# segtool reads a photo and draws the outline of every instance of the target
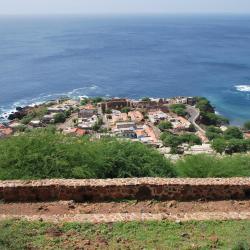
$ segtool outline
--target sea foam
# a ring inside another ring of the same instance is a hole
[[[250,92],[250,85],[236,85],[235,87],[237,91],[244,92]]]
[[[101,91],[100,87],[94,84],[92,84],[81,88],[77,88],[67,92],[58,93],[46,94],[41,94],[34,98],[22,99],[18,101],[12,103],[12,104],[4,106],[0,106],[0,123],[3,122],[7,122],[8,120],[8,116],[12,113],[16,111],[16,107],[32,106],[39,105],[47,101],[52,100],[58,99],[61,97],[68,97],[74,99],[76,99],[80,97],[85,97],[94,96],[99,92],[97,91],[102,92]]]

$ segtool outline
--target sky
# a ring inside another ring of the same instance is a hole
[[[0,14],[10,15],[15,14],[33,15],[38,14],[111,14],[130,14],[161,13],[215,13],[250,13],[250,0],[0,0]]]

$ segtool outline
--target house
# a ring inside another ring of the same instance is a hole
[[[189,129],[189,128],[191,124],[188,120],[180,116],[177,116],[173,115],[168,117],[168,121],[171,122],[173,129],[173,130],[178,131],[186,130]]]
[[[120,136],[128,138],[137,138],[136,131],[135,133],[136,128],[136,124],[133,122],[117,122],[115,126],[112,130],[112,132],[116,134],[118,136]]]
[[[145,131],[148,136],[149,137],[150,137],[152,142],[154,143],[158,142],[157,136],[152,126],[148,125],[144,125],[143,127]]]
[[[120,110],[126,107],[131,107],[131,103],[130,100],[123,98],[118,98],[120,99],[116,98],[118,99],[113,99],[103,102],[99,104],[98,105],[99,108],[101,108],[101,110],[104,114],[105,112],[106,111],[112,109]]]
[[[83,129],[77,128],[67,128],[63,130],[63,133],[66,134],[70,135],[83,136],[88,133],[87,132],[87,131]]]
[[[70,109],[71,108],[66,105],[54,105],[56,106],[48,107],[47,110],[49,113],[59,113],[64,112]]]
[[[98,118],[97,115],[94,115],[89,118],[79,118],[78,121],[78,128],[86,130],[92,130],[93,126],[98,122]]]
[[[136,122],[134,123],[139,123],[143,121],[144,119],[144,118],[143,114],[139,111],[135,110],[136,111],[131,111],[128,113],[128,117],[130,117],[131,121]]]
[[[133,102],[133,106],[134,108],[143,109],[148,109],[157,108],[161,105],[163,104],[156,102],[158,101],[144,101],[140,100],[142,101],[135,101]]]
[[[81,118],[89,118],[93,116],[93,115],[97,115],[97,111],[96,107],[91,104],[87,104],[81,107],[79,112],[78,113],[78,117]]]
[[[42,123],[43,122],[47,124],[54,123],[54,118],[57,113],[52,113],[48,115],[44,115],[42,119]]]
[[[150,111],[148,114],[149,121],[154,124],[158,124],[161,121],[166,120],[169,116],[165,113],[159,110],[157,111]]]
[[[169,99],[169,104],[187,104],[187,97],[183,97],[179,96],[181,97],[176,97]]]
[[[92,116],[97,114],[96,110],[94,109],[83,109],[78,112],[78,117],[81,118],[88,118],[92,117]]]
[[[194,106],[196,103],[196,99],[193,97],[187,97],[187,104],[191,106]]]
[[[110,114],[105,114],[104,118],[104,122],[106,123],[108,128],[114,127],[117,122],[124,122],[128,121],[128,117],[127,113],[123,113],[117,110],[112,110],[112,113]]]
[[[136,126],[135,122],[131,122],[133,121],[129,122],[117,122],[116,125],[117,130],[118,129],[131,128],[135,129],[136,127]]]

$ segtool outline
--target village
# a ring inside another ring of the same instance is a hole
[[[144,143],[158,149],[160,153],[172,160],[178,160],[181,155],[190,155],[203,153],[208,154],[217,154],[212,148],[209,140],[206,135],[205,129],[196,123],[200,115],[200,110],[195,107],[196,101],[195,97],[151,98],[143,98],[139,100],[134,100],[123,98],[113,98],[109,99],[80,97],[79,99],[75,99],[63,98],[58,100],[50,101],[44,103],[33,107],[18,107],[17,110],[9,115],[9,122],[4,124],[0,124],[0,138],[18,135],[24,131],[53,126],[60,132],[66,135],[81,136],[89,136],[95,139],[99,139],[105,137],[112,137]],[[173,150],[171,147],[164,145],[163,138],[166,133],[176,136],[180,136],[193,139],[185,140]],[[222,125],[220,129],[225,131],[227,127]],[[250,133],[245,133],[247,139]]]

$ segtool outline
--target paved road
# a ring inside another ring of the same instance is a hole
[[[187,105],[187,109],[186,109],[190,116],[189,120],[196,128],[196,129],[204,134],[205,134],[205,130],[202,129],[196,122],[200,115],[200,111],[194,107]]]

